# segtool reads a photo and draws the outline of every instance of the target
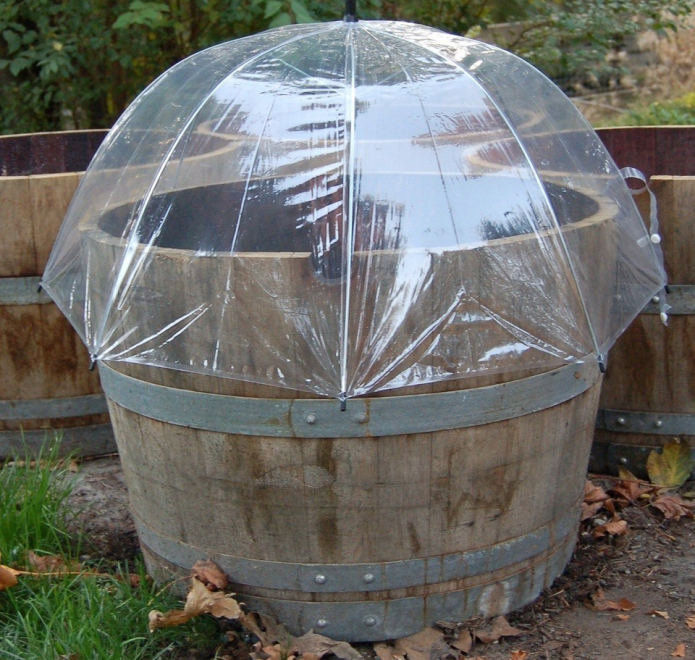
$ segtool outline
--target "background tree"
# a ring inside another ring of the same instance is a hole
[[[285,24],[341,19],[344,8],[343,0],[0,0],[0,133],[110,127],[132,99],[161,72],[188,55],[210,45]],[[570,91],[581,85],[599,87],[620,76],[623,71],[606,56],[638,30],[650,28],[660,30],[676,29],[679,21],[693,10],[692,0],[364,0],[358,3],[360,17],[416,21],[454,33],[474,35],[493,22],[517,21],[517,27],[505,45],[534,63]]]

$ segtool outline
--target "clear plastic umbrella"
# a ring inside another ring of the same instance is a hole
[[[620,173],[592,129],[558,88],[528,63],[496,47],[417,25],[393,22],[343,21],[280,28],[206,49],[168,70],[136,99],[113,128],[89,168],[68,213],[44,276],[43,285],[74,325],[96,360],[126,361],[285,387],[343,399],[379,390],[511,370],[553,367],[592,356],[602,361],[614,340],[666,281],[660,258]]]

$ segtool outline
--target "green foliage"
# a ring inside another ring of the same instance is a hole
[[[145,86],[174,63],[207,46],[286,24],[341,19],[345,5],[343,0],[0,0],[0,133],[109,127]],[[458,34],[476,34],[492,23],[515,20],[517,26],[505,45],[541,68],[568,89],[605,86],[622,75],[621,65],[607,56],[641,29],[671,30],[693,10],[693,0],[412,0],[361,0],[358,4],[358,17],[415,21]]]
[[[136,565],[137,587],[133,586],[127,571],[120,568],[111,576],[102,572],[99,577],[85,573],[33,577],[19,574],[18,584],[0,593],[0,658],[10,660],[51,660],[59,658],[83,658],[93,660],[150,660],[173,657],[175,648],[190,646],[204,648],[217,638],[218,623],[202,616],[184,627],[164,630],[153,636],[147,632],[148,612],[153,609],[164,611],[181,607],[177,600],[147,580],[141,561]],[[0,468],[0,540],[1,564],[26,567],[28,551],[76,559],[84,539],[69,535],[67,523],[71,514],[66,507],[73,475],[64,468],[65,461],[58,461],[58,438],[32,462],[27,455]],[[101,568],[95,564],[91,572]]]
[[[656,102],[651,104],[645,109],[631,111],[622,124],[635,126],[644,125],[691,125],[695,124],[695,91],[677,99],[665,102]]]
[[[522,30],[507,46],[518,54],[534,63],[569,92],[579,88],[605,88],[626,73],[619,61],[611,56],[615,49],[625,46],[631,36],[648,29],[660,32],[677,29],[684,18],[694,10],[692,0],[579,0],[549,1],[533,0],[526,5]]]
[[[138,587],[132,587],[128,576],[95,577],[82,574],[57,577],[21,578],[18,585],[0,594],[0,657],[9,660],[44,660],[73,657],[94,660],[154,660],[174,657],[176,648],[208,648],[219,636],[217,622],[207,617],[200,617],[185,626],[163,630],[153,637],[147,630],[148,612],[153,609],[164,611],[181,607],[180,603],[147,580],[141,562],[136,569],[140,579]]]
[[[37,457],[39,468],[26,456],[21,460],[12,461],[0,469],[0,558],[4,564],[24,563],[26,551],[31,550],[50,554],[73,555],[77,551],[68,531],[68,516],[65,504],[71,490],[69,474],[57,460],[60,439],[56,438],[51,444],[46,444]]]

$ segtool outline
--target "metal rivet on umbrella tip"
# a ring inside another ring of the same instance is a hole
[[[652,302],[655,303],[655,304],[660,302],[660,297],[658,295],[654,295],[652,299]]]
[[[624,465],[626,465],[628,463],[628,459],[624,457],[621,457],[619,460],[620,463]]]
[[[372,627],[376,625],[378,621],[377,617],[371,615],[364,618],[364,624],[368,627]]]
[[[370,583],[374,582],[375,578],[375,577],[372,573],[368,573],[363,576],[364,583]]]
[[[328,622],[326,619],[322,618],[317,620],[316,625],[319,628],[325,628],[328,626]]]
[[[327,579],[325,575],[321,574],[317,574],[314,579],[317,584],[325,584]]]
[[[627,422],[626,418],[621,416],[622,417],[618,417],[616,420],[617,425],[621,426],[625,426]]]
[[[657,420],[654,422],[654,426],[658,428],[661,428],[663,425],[663,421],[661,420]]]
[[[312,413],[311,413],[306,416],[306,423],[310,425],[316,424],[317,418],[316,414]]]

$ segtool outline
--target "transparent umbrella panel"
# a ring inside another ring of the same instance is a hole
[[[662,264],[623,179],[595,134],[563,93],[529,64],[495,47],[412,24],[360,21],[284,27],[208,49],[174,66],[144,91],[115,125],[91,165],[69,210],[42,283],[84,339],[95,360],[135,362],[346,398],[377,391],[503,371],[552,367],[604,353],[665,280]]]

